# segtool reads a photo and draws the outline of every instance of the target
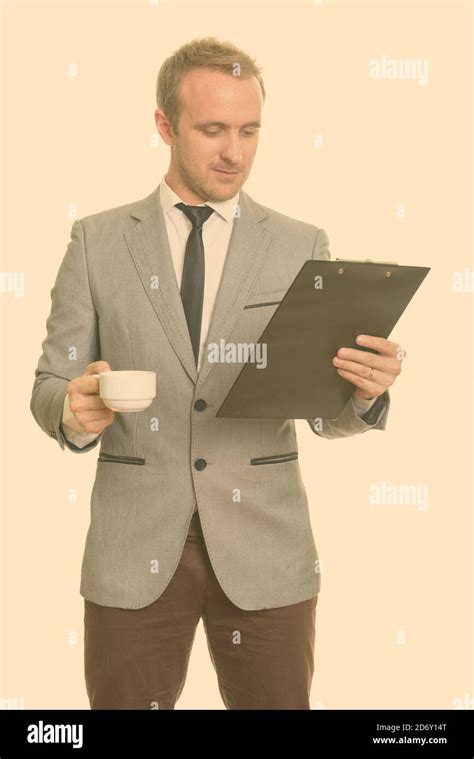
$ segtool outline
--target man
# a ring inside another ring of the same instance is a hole
[[[216,418],[215,414],[242,366],[208,361],[207,350],[213,343],[255,343],[306,259],[330,258],[326,231],[259,205],[242,189],[256,154],[265,92],[260,70],[242,50],[206,37],[183,46],[165,61],[158,73],[156,127],[171,153],[168,171],[156,189],[140,201],[85,217],[73,223],[69,245],[52,291],[52,306],[31,400],[31,410],[41,428],[74,453],[87,452],[101,444],[91,502],[91,519],[83,558],[80,591],[85,600],[85,678],[91,709],[173,709],[184,685],[188,661],[197,624],[202,617],[223,703],[229,709],[308,709],[314,665],[315,611],[320,585],[319,560],[311,529],[307,500],[299,469],[294,420]],[[381,338],[368,336],[363,344],[379,353],[347,348],[334,357],[334,369],[354,385],[354,393],[337,420],[307,420],[317,436],[334,439],[385,427],[390,400],[388,390],[401,370],[396,344]],[[135,368],[157,372],[157,396],[146,412],[116,415],[99,399],[96,372]]]

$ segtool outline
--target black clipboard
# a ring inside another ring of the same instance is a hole
[[[265,362],[248,361],[243,367],[217,412],[216,417],[245,418],[336,419],[356,388],[338,373],[331,359],[342,346],[368,350],[356,343],[356,335],[364,334],[388,337],[431,268],[399,265],[395,262],[358,261],[346,259],[324,260],[315,259],[304,263],[261,335],[258,342],[266,346]]]

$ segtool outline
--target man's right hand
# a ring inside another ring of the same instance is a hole
[[[67,386],[69,408],[77,421],[86,432],[99,434],[114,421],[115,412],[106,407],[99,395],[99,378],[91,375],[112,369],[106,361],[98,361],[90,364],[86,367],[83,375],[70,381]]]

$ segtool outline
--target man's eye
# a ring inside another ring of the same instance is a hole
[[[208,130],[203,130],[205,135],[208,136],[215,136],[219,134],[220,134],[221,130],[217,130],[212,131]],[[248,137],[252,136],[256,134],[255,130],[245,130],[241,133],[245,136]]]

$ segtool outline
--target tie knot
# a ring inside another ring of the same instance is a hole
[[[208,206],[192,206],[181,203],[175,204],[187,217],[191,221],[194,228],[201,228],[204,223],[210,216],[213,212],[214,209]]]

